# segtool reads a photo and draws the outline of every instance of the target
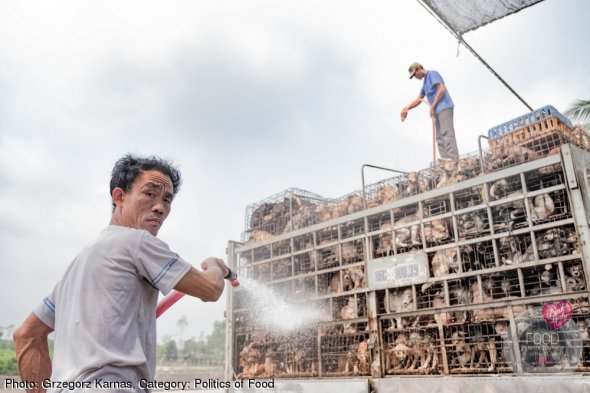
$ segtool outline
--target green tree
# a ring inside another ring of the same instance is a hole
[[[575,121],[581,122],[583,127],[590,130],[590,100],[585,100],[581,99],[573,102],[570,106],[565,112],[566,115],[570,117]]]
[[[182,347],[183,345],[183,340],[184,332],[188,325],[188,321],[187,317],[183,315],[177,322],[177,326],[179,330],[179,346]]]
[[[2,339],[0,342],[0,375],[18,375],[19,372],[18,369],[15,350],[14,349],[14,343],[12,339]]]
[[[210,361],[210,365],[223,365],[225,356],[225,321],[215,321],[214,324],[214,329],[211,335],[207,336],[207,343],[208,353]]]
[[[193,337],[185,341],[185,342],[181,351],[181,358],[184,364],[195,365],[203,364],[203,355],[206,350],[204,342],[201,340],[197,340]]]
[[[167,341],[169,342],[164,343],[163,350],[163,360],[166,362],[176,362],[178,358],[178,349],[175,341],[173,340]]]

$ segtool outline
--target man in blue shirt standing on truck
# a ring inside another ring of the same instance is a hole
[[[414,108],[420,104],[426,96],[430,105],[430,115],[434,120],[436,131],[436,137],[439,153],[442,158],[446,158],[458,160],[459,156],[455,135],[453,120],[453,111],[454,105],[442,78],[440,74],[436,71],[428,71],[419,63],[414,63],[409,66],[410,79],[415,77],[420,80],[424,80],[419,96],[408,105],[402,109],[401,116],[402,121],[404,121],[409,110]]]

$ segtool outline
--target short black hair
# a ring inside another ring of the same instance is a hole
[[[144,171],[155,170],[159,171],[169,177],[173,186],[173,195],[177,194],[180,188],[182,181],[180,171],[169,161],[156,156],[150,156],[146,157],[136,156],[128,153],[117,161],[114,166],[112,171],[110,183],[110,194],[112,195],[114,189],[118,187],[127,192],[129,191],[137,177],[141,175]],[[113,201],[112,205],[114,210],[116,205]]]

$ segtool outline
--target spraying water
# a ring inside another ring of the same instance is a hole
[[[249,278],[240,278],[240,290],[236,292],[236,296],[246,296],[247,300],[243,301],[243,306],[251,310],[256,323],[262,327],[277,333],[283,333],[308,327],[316,323],[329,319],[329,312],[323,307],[318,307],[315,303],[309,302],[296,304],[295,299],[283,296],[270,288]],[[301,301],[307,296],[297,295],[297,300]]]

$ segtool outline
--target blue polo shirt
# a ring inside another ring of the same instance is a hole
[[[437,71],[428,71],[424,79],[423,85],[420,94],[422,96],[426,96],[428,101],[432,104],[436,95],[436,84],[444,84],[442,77]],[[447,109],[455,107],[454,106],[453,102],[447,90],[442,98],[438,104],[436,109],[436,113],[439,114],[442,110]]]

